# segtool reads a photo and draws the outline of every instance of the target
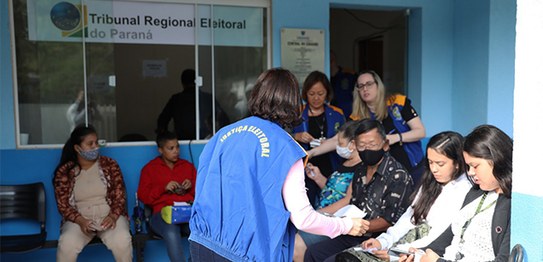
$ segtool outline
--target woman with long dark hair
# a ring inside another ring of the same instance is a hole
[[[509,136],[495,126],[489,125],[481,125],[474,129],[466,138],[464,144],[464,158],[469,167],[468,176],[476,184],[467,194],[462,208],[455,217],[450,227],[437,239],[427,247],[425,254],[421,256],[421,261],[508,261],[510,249],[510,227],[512,175],[512,161],[513,141]],[[414,257],[409,255],[408,260]],[[402,260],[407,258],[403,256]]]
[[[61,158],[54,174],[53,183],[58,210],[62,217],[61,233],[59,238],[57,252],[57,261],[76,261],[81,250],[96,236],[100,237],[107,248],[111,250],[116,261],[132,261],[132,244],[126,207],[125,186],[120,168],[115,160],[105,156],[100,156],[96,130],[91,126],[79,125],[72,132],[63,148]]]

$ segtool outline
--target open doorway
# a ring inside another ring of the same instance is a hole
[[[382,78],[389,92],[407,94],[407,88],[407,27],[407,10],[389,10],[385,11],[356,9],[330,8],[330,46],[335,55],[336,63],[347,71],[359,72],[370,69],[376,71]]]

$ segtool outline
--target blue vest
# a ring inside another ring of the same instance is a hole
[[[292,261],[294,245],[295,228],[290,221],[290,213],[286,210],[282,196],[282,188],[288,172],[294,163],[304,157],[306,153],[290,135],[275,123],[256,117],[249,117],[223,128],[208,142],[200,156],[197,177],[195,198],[190,221],[191,234],[189,239],[206,247],[218,254],[232,261]]]
[[[326,138],[330,138],[336,135],[338,130],[345,122],[345,118],[343,114],[341,109],[334,106],[324,104],[325,111],[326,123],[327,127]],[[307,104],[302,111],[302,118],[303,122],[299,125],[293,128],[293,133],[305,132],[309,132],[309,107]],[[330,159],[332,166],[332,170],[337,170],[344,160],[334,151],[330,153]],[[310,150],[308,144],[301,144],[306,150]]]
[[[388,114],[392,121],[398,133],[402,133],[407,132],[411,130],[401,115],[406,100],[406,96],[400,95],[396,95],[394,101],[388,101],[387,105]],[[421,161],[424,156],[420,139],[419,141],[402,143],[404,144],[402,146],[407,155],[413,168]]]

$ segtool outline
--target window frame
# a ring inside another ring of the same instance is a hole
[[[263,8],[265,13],[265,24],[266,64],[267,68],[271,68],[272,62],[272,41],[271,20],[271,0],[254,0],[249,3],[242,0],[114,0],[121,2],[171,3],[182,4],[193,4],[195,9],[202,5],[209,5],[212,11],[214,6],[250,7]],[[15,124],[15,141],[16,149],[33,149],[56,148],[62,148],[64,144],[21,144],[21,128],[19,106],[19,95],[18,70],[15,37],[14,13],[13,0],[9,0],[8,3],[10,24],[9,28],[10,32],[11,53],[13,86],[14,116]],[[130,146],[155,145],[155,141],[147,141],[107,142],[107,146],[119,147],[120,146]],[[210,47],[212,51],[211,62],[212,71],[211,78],[212,99],[215,99],[215,92],[216,88],[215,81],[215,55],[214,53],[215,45],[212,39]],[[180,145],[201,144],[206,144],[208,140],[203,139],[199,137],[199,132],[197,132],[197,139],[193,140],[179,140]],[[199,69],[198,65],[200,61],[198,50],[199,44],[197,40],[194,45],[195,53],[195,67],[197,78],[199,77]],[[86,53],[84,37],[81,42],[83,50],[83,57],[84,68],[87,66],[85,59]],[[84,70],[84,80],[85,100],[87,95],[87,73],[85,68]],[[195,32],[195,39],[197,39],[199,28],[201,27],[197,26]],[[213,103],[213,118],[215,118],[215,106]],[[197,107],[199,107],[199,101],[196,99]],[[215,131],[215,123],[213,123],[213,128]],[[200,124],[197,116],[197,124]],[[81,0],[82,4],[86,0]],[[211,30],[212,34],[213,39],[213,30]],[[198,117],[199,111],[196,112]]]

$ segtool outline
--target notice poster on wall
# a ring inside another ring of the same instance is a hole
[[[281,66],[286,69],[290,70],[298,79],[299,83],[303,83],[307,75],[311,72],[316,70],[324,72],[324,30],[284,28],[281,31]]]

